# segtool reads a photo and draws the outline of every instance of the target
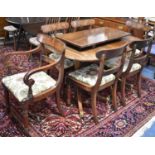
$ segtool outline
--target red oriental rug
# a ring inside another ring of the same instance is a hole
[[[50,136],[54,137],[61,136],[70,136],[68,137],[76,136],[99,137],[116,137],[131,136],[153,116],[155,115],[155,81],[143,78],[142,83],[142,97],[138,98],[135,90],[127,90],[127,105],[123,108],[120,104],[117,112],[112,111],[110,103],[105,103],[102,101],[98,100],[97,105],[99,124],[95,125],[93,121],[91,111],[91,107],[89,101],[89,97],[84,93],[83,97],[88,99],[84,104],[84,118],[80,119],[78,112],[77,104],[74,102],[71,106],[67,107],[65,103],[62,103],[63,107],[66,117],[64,118],[59,115],[57,109],[53,96],[49,97],[41,103],[36,104],[32,109],[29,114],[31,124],[31,128],[35,133],[31,132],[30,136],[35,136],[36,133],[39,136]],[[0,136],[26,136],[20,128],[17,123],[10,119],[6,112],[5,104],[2,87],[0,82]],[[26,56],[16,56],[9,60],[17,65],[24,66],[24,70],[28,70],[38,65],[38,61],[34,58],[29,64]],[[4,65],[4,53],[13,51],[11,50],[13,49],[0,47],[0,81],[6,74],[6,68]],[[104,95],[108,94],[109,89],[102,92]],[[12,73],[16,73],[14,69],[11,69]],[[15,102],[12,99],[11,102]],[[23,70],[19,70],[22,72]]]

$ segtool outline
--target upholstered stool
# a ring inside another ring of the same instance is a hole
[[[13,35],[14,46],[14,50],[16,50],[16,34],[18,30],[17,28],[11,25],[7,26],[4,27],[5,33],[4,46],[6,43],[6,41],[8,33],[12,33]]]

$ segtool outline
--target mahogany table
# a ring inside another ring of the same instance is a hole
[[[56,37],[66,42],[67,46],[65,55],[67,59],[68,58],[79,62],[86,62],[95,61],[97,60],[96,55],[96,53],[102,50],[117,48],[125,45],[131,43],[131,42],[136,40],[140,40],[140,39],[136,37],[130,36],[130,34],[125,32],[114,29],[109,28],[105,28],[101,27],[96,29],[80,31],[66,34],[60,35],[59,35]],[[94,37],[91,41],[87,38],[91,37],[89,36]],[[107,38],[105,38],[105,36],[109,36],[109,40],[107,42]],[[117,34],[117,38],[116,40],[116,36]],[[112,40],[112,36],[114,36],[113,38]],[[104,37],[103,35],[104,33]]]
[[[108,27],[98,27],[100,28],[95,28],[88,30],[79,31],[71,33],[65,33],[67,34],[57,36],[57,38],[61,39],[62,40],[67,44],[75,47],[81,50],[82,50],[89,47],[93,47],[94,45],[98,45],[121,39],[123,37],[130,35],[130,33],[122,31]]]

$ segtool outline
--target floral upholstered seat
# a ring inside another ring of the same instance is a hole
[[[138,63],[134,63],[131,68],[130,72],[131,72],[141,69],[141,65]],[[127,69],[129,64],[129,60],[127,58],[126,60],[123,68],[123,72],[125,72]]]
[[[58,60],[60,57],[60,55],[51,47],[47,45],[45,45],[45,48],[49,50],[50,52],[51,50],[51,54],[49,56],[50,59],[54,60]],[[74,66],[74,62],[72,60],[65,58],[64,63],[64,68],[66,69]]]
[[[22,73],[21,73],[10,76],[8,76],[2,79],[2,83],[9,89],[18,100],[19,102],[23,102],[27,100],[28,98],[28,86],[24,83],[23,79],[26,73],[26,72]],[[32,92],[33,96],[37,95],[50,88],[51,88],[55,87],[56,83],[56,81],[44,72],[38,72],[34,74],[29,78],[32,78],[35,82],[33,86],[32,87]]]
[[[39,46],[40,44],[40,43],[37,39],[37,37],[31,37],[30,39],[29,37],[29,41],[32,45],[36,46]]]
[[[82,68],[73,72],[69,73],[69,76],[73,78],[91,86],[94,86],[95,85],[97,80],[98,66],[96,64],[92,64],[92,65]],[[101,85],[103,85],[112,81],[115,80],[115,76],[113,74],[109,74],[111,75],[103,76],[101,83]]]
[[[115,57],[117,58],[112,58],[106,61],[105,64],[107,67],[112,68],[120,64],[121,58],[119,57]],[[141,67],[142,66],[138,63],[134,63],[131,68],[130,72],[132,72],[140,69]],[[123,66],[123,71],[124,73],[127,69],[129,64],[129,60],[128,57],[125,61],[124,68]],[[139,55],[141,51],[137,49],[135,53],[137,55]]]
[[[64,69],[66,69],[74,66],[74,62],[70,60],[65,58],[64,63]],[[49,56],[50,59],[57,60],[60,58],[60,55],[56,53],[51,53]]]

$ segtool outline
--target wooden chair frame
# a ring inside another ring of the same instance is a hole
[[[68,77],[71,82],[75,85],[76,85],[77,89],[78,106],[79,108],[80,116],[83,117],[83,110],[81,94],[81,89],[86,91],[90,93],[91,95],[91,102],[93,117],[95,123],[98,123],[97,115],[96,102],[98,92],[108,87],[112,86],[112,105],[114,110],[117,110],[117,105],[116,96],[117,86],[118,80],[121,75],[123,70],[123,66],[125,61],[126,51],[126,46],[128,45],[125,45],[121,47],[120,48],[103,51],[97,52],[96,57],[98,58],[99,62],[99,67],[97,75],[99,75],[96,77],[98,77],[95,85],[93,86],[92,87],[71,77]],[[105,70],[104,69],[105,60],[108,59],[116,57],[117,57],[120,56],[122,57],[121,60],[120,66],[118,66],[115,68],[113,68]],[[108,75],[111,74],[115,74],[116,79],[104,85],[100,86],[100,85],[103,75]],[[68,89],[68,106],[71,102],[71,88],[69,84]]]
[[[42,61],[47,63],[48,64],[41,67],[33,69],[26,73],[26,74],[23,79],[25,84],[29,87],[28,92],[28,99],[25,101],[21,103],[19,103],[19,102],[13,94],[9,91],[7,87],[3,84],[4,91],[6,102],[7,109],[8,113],[16,119],[24,129],[27,133],[28,132],[29,126],[29,121],[28,117],[29,107],[31,105],[35,102],[39,101],[49,96],[54,93],[55,93],[56,97],[56,101],[58,109],[61,115],[64,116],[60,101],[60,91],[63,80],[64,72],[64,64],[65,48],[66,48],[64,43],[59,40],[55,38],[52,39],[52,38],[42,34],[40,34],[38,35],[38,39],[41,43],[41,46],[38,47],[32,50],[28,51],[27,54],[31,54],[36,52],[40,52],[40,51],[44,52],[44,46],[45,44],[51,46],[57,50],[61,55],[61,58],[57,61],[51,61],[46,55],[45,57],[42,53]],[[49,70],[54,67],[56,67],[59,72],[58,79],[56,82],[56,83],[55,87],[49,89],[37,95],[33,96],[32,91],[32,87],[35,82],[31,77],[33,74],[41,71],[45,71],[45,72]],[[18,105],[14,106],[10,103],[9,98],[9,94],[11,94],[14,96],[17,101]],[[17,53],[20,54],[25,54],[26,52],[19,52]],[[11,53],[11,55],[16,54],[17,52],[13,52],[15,53]]]
[[[125,91],[126,81],[128,77],[132,76],[137,75],[137,81],[136,79],[137,87],[138,95],[140,98],[141,94],[141,72],[144,67],[147,63],[150,53],[152,45],[152,38],[147,39],[138,41],[135,41],[130,44],[130,48],[133,49],[129,52],[132,52],[130,57],[128,66],[126,71],[122,74],[121,79],[121,97],[122,95],[121,100],[123,105],[126,105],[125,100]],[[138,70],[131,72],[130,71],[134,63],[139,63],[141,66],[142,67]],[[138,49],[142,51],[137,55],[136,53],[136,49]],[[144,53],[144,49],[145,51],[147,46],[147,51],[145,52]]]

